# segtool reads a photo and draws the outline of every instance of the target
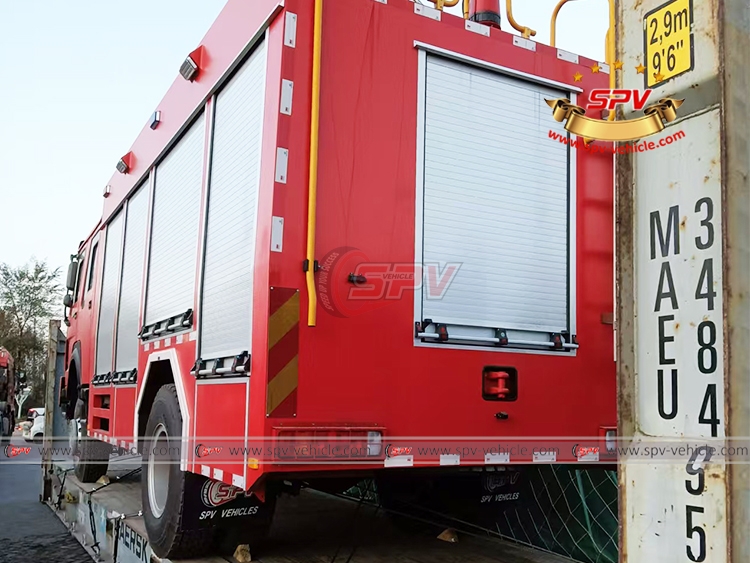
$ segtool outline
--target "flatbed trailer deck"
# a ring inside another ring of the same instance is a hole
[[[298,496],[284,496],[280,498],[270,535],[260,552],[251,555],[253,560],[265,563],[454,563],[462,562],[483,563],[565,563],[570,559],[492,537],[481,537],[459,531],[455,543],[436,539],[442,529],[426,524],[404,529],[389,518],[383,509],[372,503],[352,501],[304,488]],[[53,463],[52,498],[51,507],[95,559],[103,563],[168,563],[168,559],[160,559],[153,554],[148,544],[143,518],[137,515],[141,509],[140,472],[132,473],[132,459],[127,469],[118,469],[115,463],[109,473],[110,484],[102,488],[100,484],[84,484],[76,479],[70,465],[63,462]],[[180,560],[186,563],[225,563],[233,559],[228,556],[211,556],[193,560]],[[91,549],[98,541],[98,550]]]

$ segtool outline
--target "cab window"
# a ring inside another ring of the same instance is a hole
[[[93,281],[96,262],[96,259],[98,247],[98,242],[94,244],[89,262],[89,269],[88,276],[87,291],[91,290],[93,286]]]
[[[79,257],[78,266],[78,270],[76,278],[75,290],[74,295],[74,303],[78,303],[81,286],[82,286],[84,281],[83,277],[85,270],[85,253],[82,252]]]

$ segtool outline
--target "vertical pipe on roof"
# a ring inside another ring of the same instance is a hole
[[[536,31],[533,30],[525,26],[522,26],[516,22],[512,14],[512,0],[506,0],[506,14],[508,21],[512,27],[521,33],[524,38],[528,38],[536,35]]]
[[[572,0],[560,0],[554,9],[551,17],[550,26],[550,46],[555,47],[556,45],[556,23],[559,12],[563,5]]]

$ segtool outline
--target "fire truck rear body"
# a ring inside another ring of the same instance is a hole
[[[591,73],[595,62],[402,0],[326,0],[323,15],[315,242],[317,315],[315,326],[308,326],[310,299],[304,268],[307,255],[314,5],[301,0],[230,1],[190,60],[167,94],[106,187],[102,224],[84,244],[68,343],[69,380],[88,387],[88,434],[128,449],[144,434],[150,407],[161,384],[175,382],[183,423],[183,438],[235,442],[319,435],[347,437],[366,442],[371,431],[387,437],[476,437],[595,436],[616,422],[612,325],[612,157],[574,149],[549,137],[547,130],[562,131],[543,99],[587,95],[581,89],[606,87],[608,75]],[[248,490],[267,474],[372,470],[385,467],[383,456],[352,463],[335,459],[308,465],[271,463],[248,454],[217,463],[193,449],[182,452],[181,468]],[[414,465],[441,465],[438,454],[413,458]],[[514,277],[512,268],[527,259],[534,264]],[[545,196],[545,174],[560,184]],[[488,159],[516,146],[503,162]],[[555,461],[576,461],[568,451]],[[558,169],[548,163],[562,155]]]

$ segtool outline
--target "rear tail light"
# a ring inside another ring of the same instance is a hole
[[[617,428],[612,426],[606,427],[602,426],[599,430],[599,444],[600,458],[614,460],[617,456],[618,443]]]
[[[609,453],[614,453],[616,450],[616,430],[607,430],[605,434],[605,444],[606,448]]]
[[[295,459],[299,460],[312,459],[318,460],[325,459],[330,460],[335,459],[344,462],[348,460],[362,460],[383,456],[383,435],[381,430],[372,430],[365,428],[334,428],[301,429],[286,429],[278,433],[275,449],[276,457],[283,459]]]
[[[380,456],[382,449],[382,436],[381,432],[369,431],[367,437],[368,435],[367,444],[367,452],[368,456]]]
[[[315,440],[313,438],[315,434],[312,432],[298,432],[296,435],[296,439],[293,444],[293,448],[297,458],[303,458],[312,457],[314,453]]]

